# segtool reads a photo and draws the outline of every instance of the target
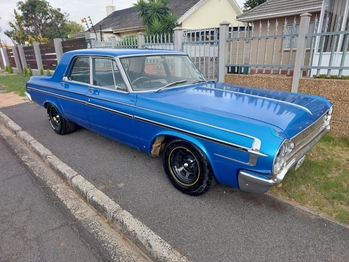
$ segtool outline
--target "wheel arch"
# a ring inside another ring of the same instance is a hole
[[[170,141],[177,139],[190,143],[196,146],[197,147],[208,157],[208,153],[205,147],[199,139],[192,136],[181,133],[173,132],[162,132],[157,134],[156,134],[152,140],[150,148],[151,150],[151,154],[155,156],[159,156],[161,154],[163,147],[164,146]],[[159,143],[161,143],[161,147],[162,149],[156,153],[153,154],[153,148],[156,147],[160,146]]]
[[[199,138],[182,133],[171,131],[173,132],[162,132],[157,134],[152,140],[150,147],[150,154],[153,156],[160,156],[162,153],[168,142],[178,139],[191,144],[192,145],[198,148],[206,157],[209,162],[211,169],[215,174],[214,167],[212,163],[212,158],[208,151],[206,147]]]
[[[44,108],[47,110],[49,105],[51,104],[57,108],[62,115],[64,113],[61,107],[59,102],[57,101],[50,100],[46,100],[43,104]]]

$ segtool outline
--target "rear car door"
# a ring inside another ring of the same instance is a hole
[[[88,92],[90,85],[90,80],[91,76],[90,69],[90,58],[87,56],[79,56],[74,58],[71,68],[67,74],[63,79],[61,83],[62,88],[57,91],[59,99],[59,101],[64,112],[65,117],[71,121],[84,127],[89,127],[89,121],[86,108],[86,93]]]

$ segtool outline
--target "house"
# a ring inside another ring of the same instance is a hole
[[[217,28],[221,22],[226,21],[230,22],[233,26],[238,24],[235,17],[243,12],[235,0],[170,0],[168,6],[175,14],[178,18],[178,26],[184,29],[194,29]],[[102,36],[104,40],[108,40],[112,37],[116,37],[117,41],[125,37],[125,36],[134,35],[140,32],[144,32],[145,28],[140,17],[138,17],[138,11],[133,7],[115,11],[99,22],[94,26],[98,36]]]
[[[322,0],[306,0],[308,1],[300,0],[268,0],[260,5],[242,14],[237,16],[237,21],[247,22],[251,22],[268,19],[281,18],[293,18],[294,16],[298,16],[303,13],[320,14],[322,6]]]
[[[285,34],[298,33],[299,27],[300,15],[307,13],[311,15],[310,20],[310,25],[307,33],[312,34],[329,32],[348,31],[349,0],[267,0],[266,2],[244,13],[237,16],[238,21],[256,25],[253,35],[264,36],[275,34]],[[322,36],[318,35],[313,37],[308,37],[307,44],[307,52],[304,60],[310,60],[310,64],[326,67],[332,62],[331,66],[340,65],[343,57],[346,53],[347,46],[344,35],[339,36]],[[291,54],[297,51],[296,38],[287,37],[275,44],[276,51],[289,50],[289,56],[283,57],[286,62],[288,58],[292,65],[296,56]],[[274,59],[277,61],[281,59],[277,52]],[[320,73],[326,73],[324,68]],[[254,48],[253,52],[258,52]],[[313,69],[312,74],[316,73]],[[347,70],[347,75],[349,74],[349,70]],[[315,51],[313,55],[311,51]],[[345,64],[349,65],[349,61]],[[263,45],[258,48],[263,48]],[[336,71],[331,72],[336,74]]]

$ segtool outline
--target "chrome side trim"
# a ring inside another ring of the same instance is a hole
[[[247,135],[237,132],[211,125],[201,122],[168,114],[161,112],[140,107],[135,106],[135,108],[159,114],[189,122],[213,128],[252,139],[253,141],[251,148],[246,147],[225,141],[215,138],[203,135],[162,123],[145,118],[115,110],[105,107],[96,105],[87,101],[72,98],[54,93],[35,88],[29,88],[35,91],[57,97],[63,99],[73,101],[79,103],[85,104],[91,107],[99,108],[106,111],[117,114],[122,115],[126,117],[160,126],[173,130],[192,135],[207,140],[220,144],[231,147],[238,150],[243,151],[250,154],[250,158],[249,165],[255,165],[259,156],[264,157],[268,156],[260,152],[261,142],[258,138]],[[227,159],[241,163],[246,164],[237,160],[224,156],[216,154],[218,156]],[[128,106],[133,106],[133,105],[122,103],[117,104]],[[117,103],[117,102],[109,100],[104,100],[110,102]]]
[[[78,99],[71,98],[66,96],[61,95],[47,91],[31,87],[26,88],[31,91],[36,91],[36,92],[45,94],[56,97],[64,99],[71,101],[77,102],[78,103],[82,103],[82,104],[86,103],[86,101]],[[75,92],[70,92],[73,93]]]
[[[245,134],[237,132],[224,128],[223,128],[209,124],[203,122],[197,121],[190,119],[173,115],[150,109],[137,106],[136,107],[136,108],[142,110],[147,111],[158,114],[163,115],[168,117],[177,119],[189,122],[208,127],[227,132],[233,134],[249,138],[253,140],[254,141],[251,148],[250,149],[254,151],[259,151],[261,147],[261,142],[258,138]]]
[[[105,107],[90,103],[86,103],[86,105],[92,107],[100,109],[104,111],[105,111],[119,115],[124,116],[128,118],[133,118],[133,115],[131,114],[129,114],[122,112],[121,111],[112,109]]]
[[[227,159],[227,160],[235,162],[249,166],[255,166],[257,162],[258,158],[258,156],[267,157],[267,155],[263,154],[256,154],[253,152],[248,151],[248,152],[250,155],[249,162],[246,162],[240,161],[236,159],[229,157],[214,153],[216,154],[213,155],[215,155],[222,158]]]
[[[159,126],[167,128],[173,130],[179,131],[179,132],[191,135],[220,144],[248,153],[253,156],[250,156],[250,163],[256,163],[257,161],[258,156],[267,157],[267,155],[263,154],[258,151],[232,143],[203,135],[193,132],[179,128],[169,125],[161,123],[144,118],[136,116],[133,117],[137,120],[138,120],[149,123]],[[237,162],[246,164],[245,163],[222,155],[216,154],[214,155]]]

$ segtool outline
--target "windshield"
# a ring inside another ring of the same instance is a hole
[[[134,91],[159,91],[166,88],[171,88],[206,81],[204,77],[188,57],[184,55],[158,55],[154,56],[144,56],[121,58],[120,61],[125,71],[131,86]]]

